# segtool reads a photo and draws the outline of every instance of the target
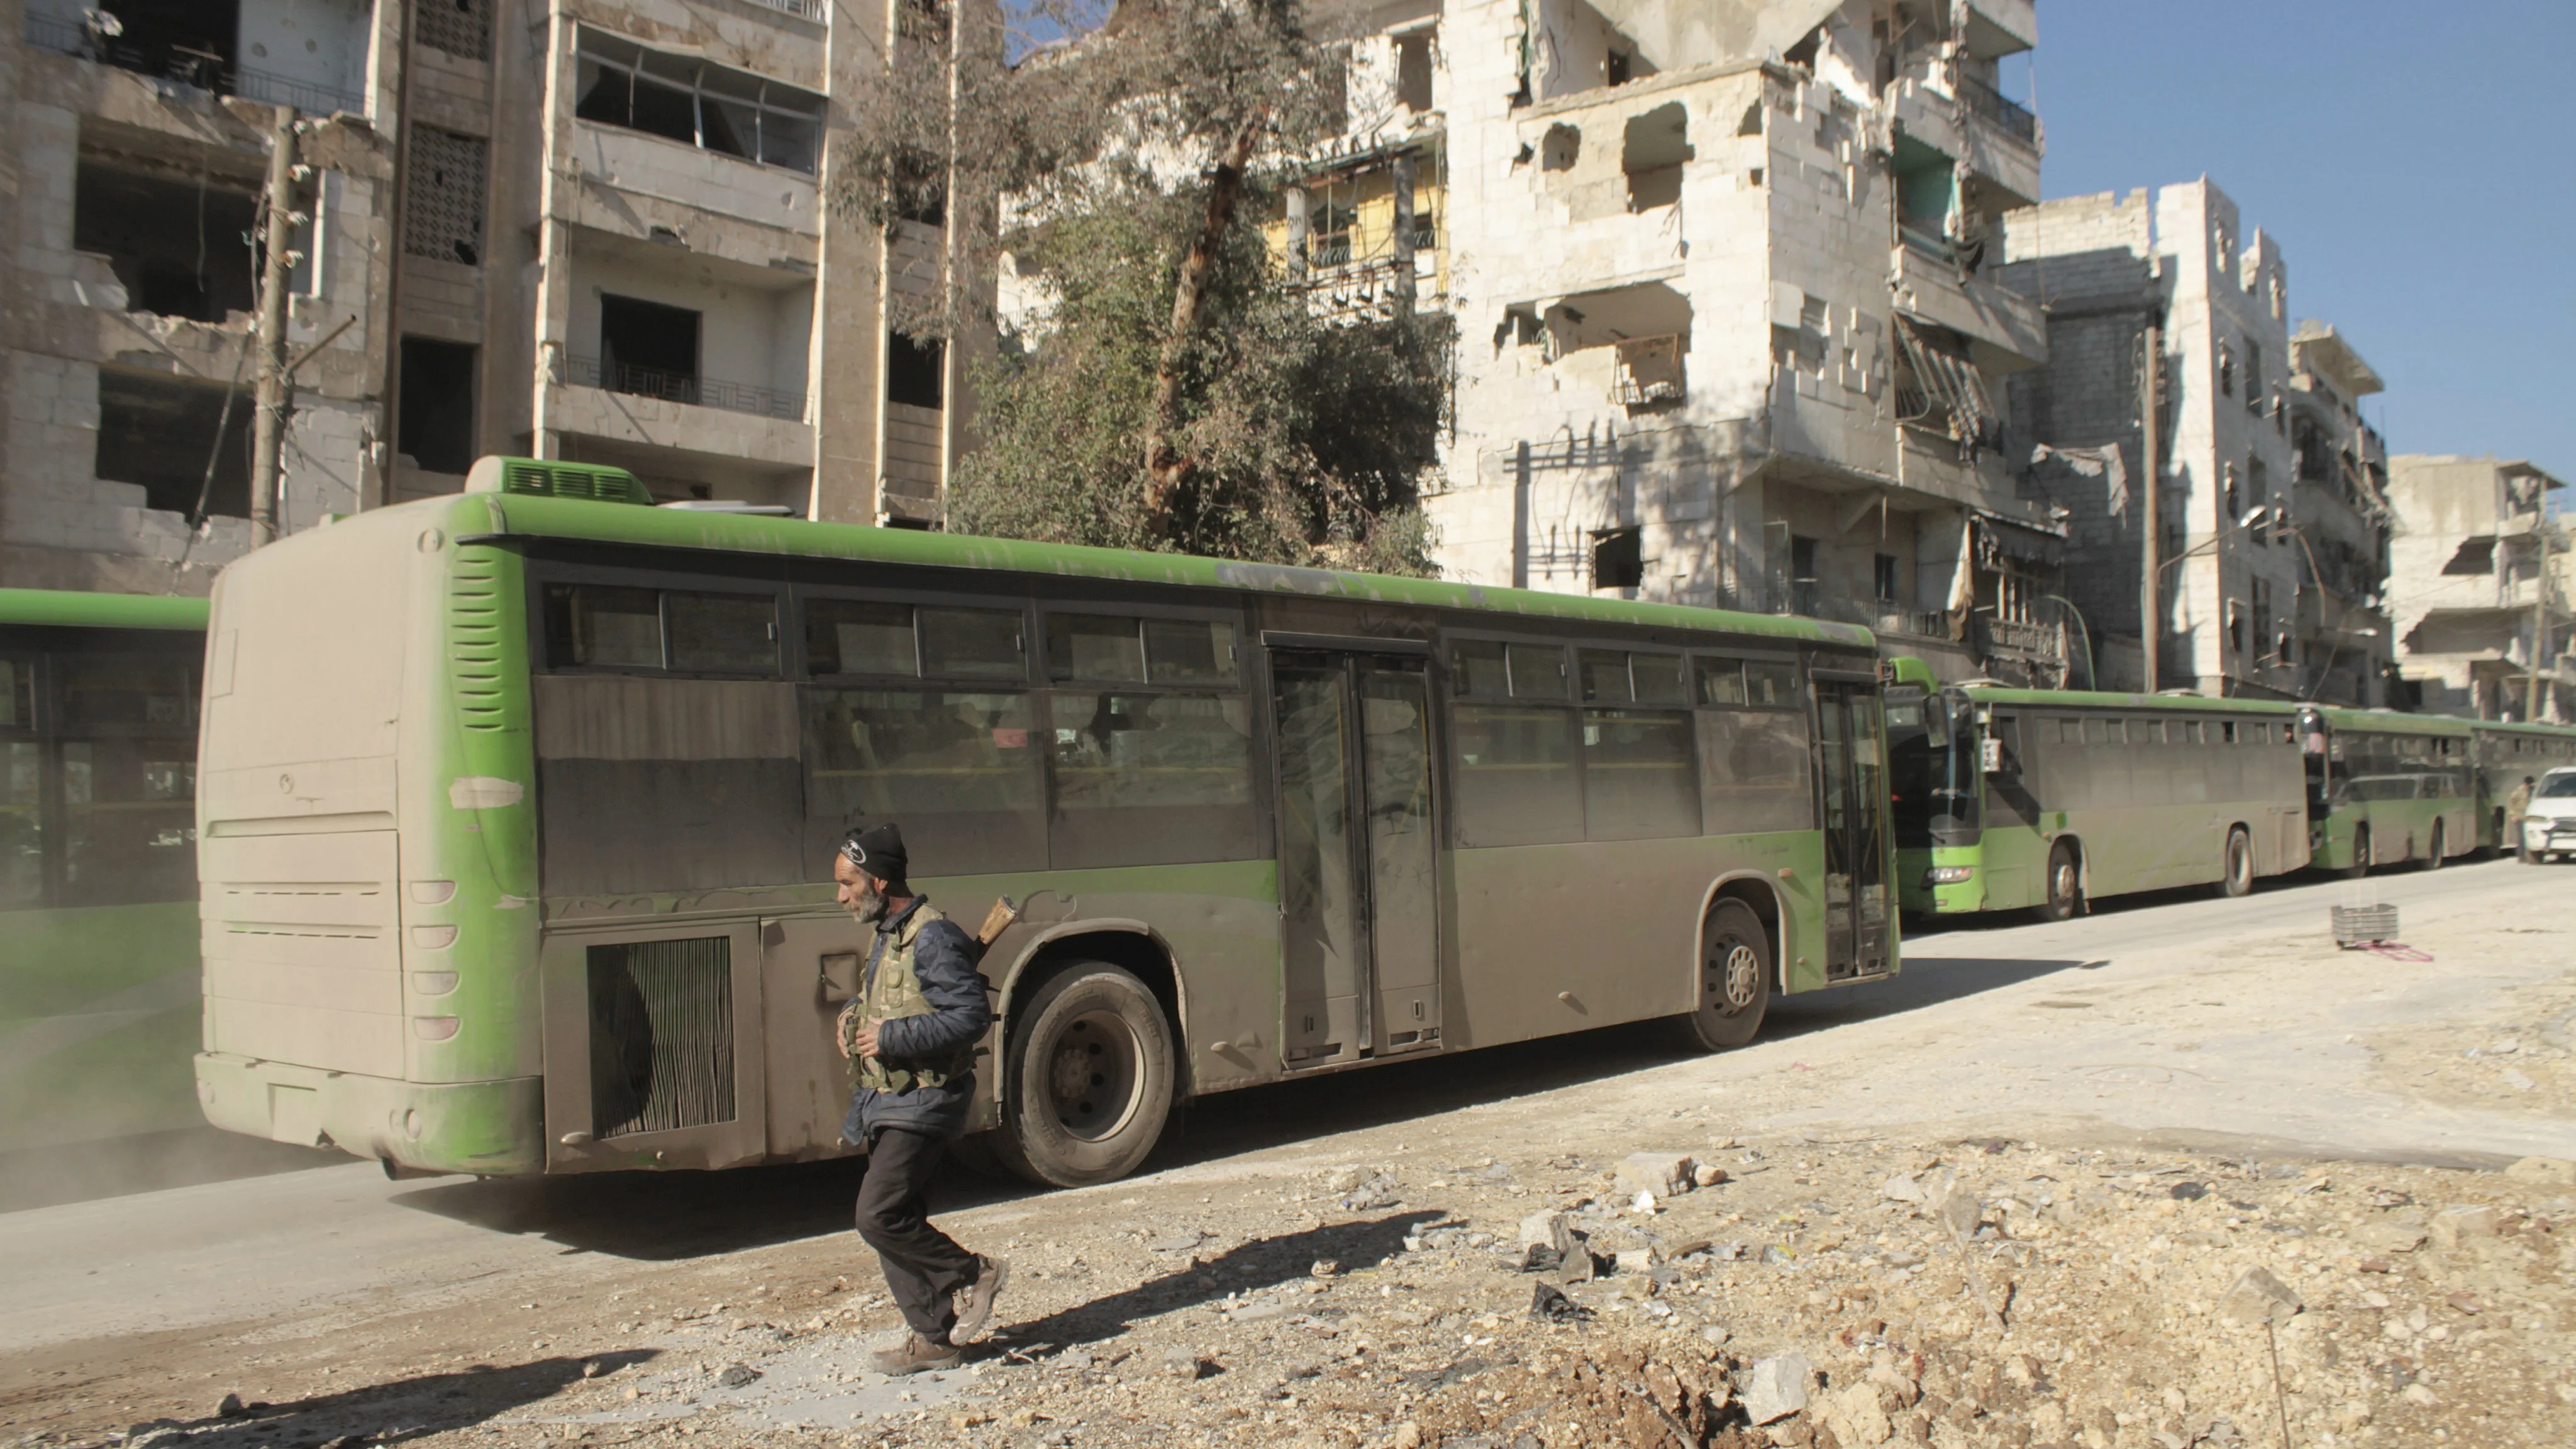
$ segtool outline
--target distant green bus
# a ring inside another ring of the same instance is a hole
[[[2301,706],[2299,720],[2313,866],[2357,878],[2376,866],[2411,862],[2430,870],[2479,847],[2482,840],[2471,723],[2457,718],[2320,706]]]
[[[2517,850],[2518,842],[2509,837],[2506,827],[2507,805],[2514,791],[2527,778],[2535,780],[2549,769],[2576,766],[2576,726],[2489,721],[2470,722],[2478,848],[2485,852]]]
[[[1851,625],[1431,582],[652,506],[630,475],[586,465],[485,458],[461,495],[369,512],[267,547],[225,570],[215,592],[199,802],[207,971],[200,1091],[218,1126],[428,1170],[500,1174],[720,1166],[836,1156],[848,1087],[830,1026],[856,988],[869,934],[834,904],[828,862],[850,824],[898,821],[920,884],[972,928],[1003,895],[1022,908],[982,959],[998,998],[970,1141],[1040,1182],[1096,1183],[1135,1169],[1183,1099],[1287,1078],[1660,1017],[1705,1049],[1749,1041],[1772,995],[1887,978],[1898,968],[1880,685],[1872,635]]]
[[[2065,920],[2092,898],[2212,883],[2229,895],[2244,895],[2257,878],[2300,869],[2309,857],[2294,706],[2256,700],[2019,689],[1980,684],[1935,688],[1919,681],[1888,691],[1894,817],[1898,834],[1900,899],[1907,912],[1928,915],[2035,908],[2048,920]]]
[[[0,1153],[62,1147],[201,1125],[189,1064],[198,1044],[200,1018],[193,807],[199,673],[207,612],[205,600],[0,588]]]

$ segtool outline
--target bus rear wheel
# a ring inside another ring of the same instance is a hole
[[[1744,1046],[1754,1039],[1766,1014],[1773,968],[1769,938],[1755,912],[1739,901],[1723,901],[1710,913],[1704,929],[1702,966],[1699,973],[1697,1007],[1679,1020],[1687,1045],[1712,1052]]]
[[[2238,898],[2251,894],[2254,878],[2254,868],[2249,833],[2239,826],[2230,830],[2224,849],[2222,879],[2220,883],[2221,895],[2230,898]]]
[[[1036,989],[1006,1047],[1004,1125],[992,1136],[996,1155],[1009,1170],[1032,1181],[1064,1188],[1118,1180],[1136,1169],[1156,1145],[1171,1114],[1177,1077],[1172,1034],[1159,1002],[1139,978],[1108,962],[1085,961],[1073,963]]]
[[[2371,836],[2367,825],[2356,826],[2353,841],[2352,862],[2337,873],[2341,878],[2349,880],[2359,879],[2367,875],[2372,863]]]
[[[2042,920],[2057,922],[2070,919],[2080,911],[2083,897],[2080,861],[2074,847],[2061,841],[2051,851],[2045,879],[2046,899],[2037,909]]]
[[[2445,823],[2437,820],[2432,827],[2429,852],[2420,867],[2427,871],[2440,869],[2445,863],[2447,844]]]

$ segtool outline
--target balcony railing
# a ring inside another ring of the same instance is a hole
[[[623,394],[797,422],[804,421],[806,394],[621,363],[612,364],[593,357],[566,355],[561,381],[574,385],[589,386]]]
[[[217,55],[171,46],[144,46],[90,32],[77,22],[50,15],[28,14],[25,34],[31,46],[224,96],[286,106],[308,114],[364,113],[364,97],[347,91],[237,66]]]
[[[2033,112],[1972,77],[1960,76],[1957,85],[1958,94],[1971,113],[2006,131],[2028,145],[2036,146],[2038,138],[2038,122]]]
[[[748,0],[751,4],[800,18],[819,22],[824,19],[823,0]]]
[[[2066,632],[2063,626],[1980,616],[1980,630],[1987,650],[2005,650],[2031,659],[2061,664],[2067,659]]]

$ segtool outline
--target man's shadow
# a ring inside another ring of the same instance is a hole
[[[468,1428],[551,1397],[585,1378],[585,1366],[595,1366],[594,1378],[646,1363],[659,1355],[656,1350],[631,1350],[581,1357],[552,1357],[506,1367],[477,1366],[469,1370],[419,1376],[276,1404],[254,1402],[233,1413],[196,1420],[161,1420],[137,1426],[128,1441],[140,1449],[177,1448],[183,1437],[187,1449],[313,1449],[363,1438],[373,1444],[395,1444]]]
[[[1067,1347],[1113,1338],[1141,1319],[1221,1299],[1229,1293],[1246,1293],[1309,1279],[1318,1259],[1337,1263],[1339,1275],[1383,1265],[1400,1255],[1404,1238],[1448,1216],[1444,1211],[1424,1209],[1251,1240],[1189,1270],[1169,1271],[1125,1291],[1072,1306],[1041,1318],[1006,1325],[995,1335],[1029,1351],[1048,1345]]]

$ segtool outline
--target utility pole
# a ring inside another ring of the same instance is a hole
[[[257,326],[261,349],[260,371],[257,378],[250,499],[254,548],[278,538],[284,431],[292,384],[288,366],[287,299],[290,277],[297,155],[295,111],[281,104],[271,128],[271,151],[265,193],[264,259]]]
[[[2537,485],[2537,573],[2534,581],[2533,634],[2527,679],[2525,723],[2540,722],[2540,687],[2542,662],[2548,651],[2550,631],[2549,620],[2550,577],[2549,570],[2549,521],[2547,509],[2547,484],[2535,479]]]
[[[2160,624],[2160,435],[2161,327],[2151,316],[2143,332],[2139,389],[2142,433],[2142,482],[2138,501],[2142,556],[2140,595],[2143,693],[2155,694],[2159,686]]]

